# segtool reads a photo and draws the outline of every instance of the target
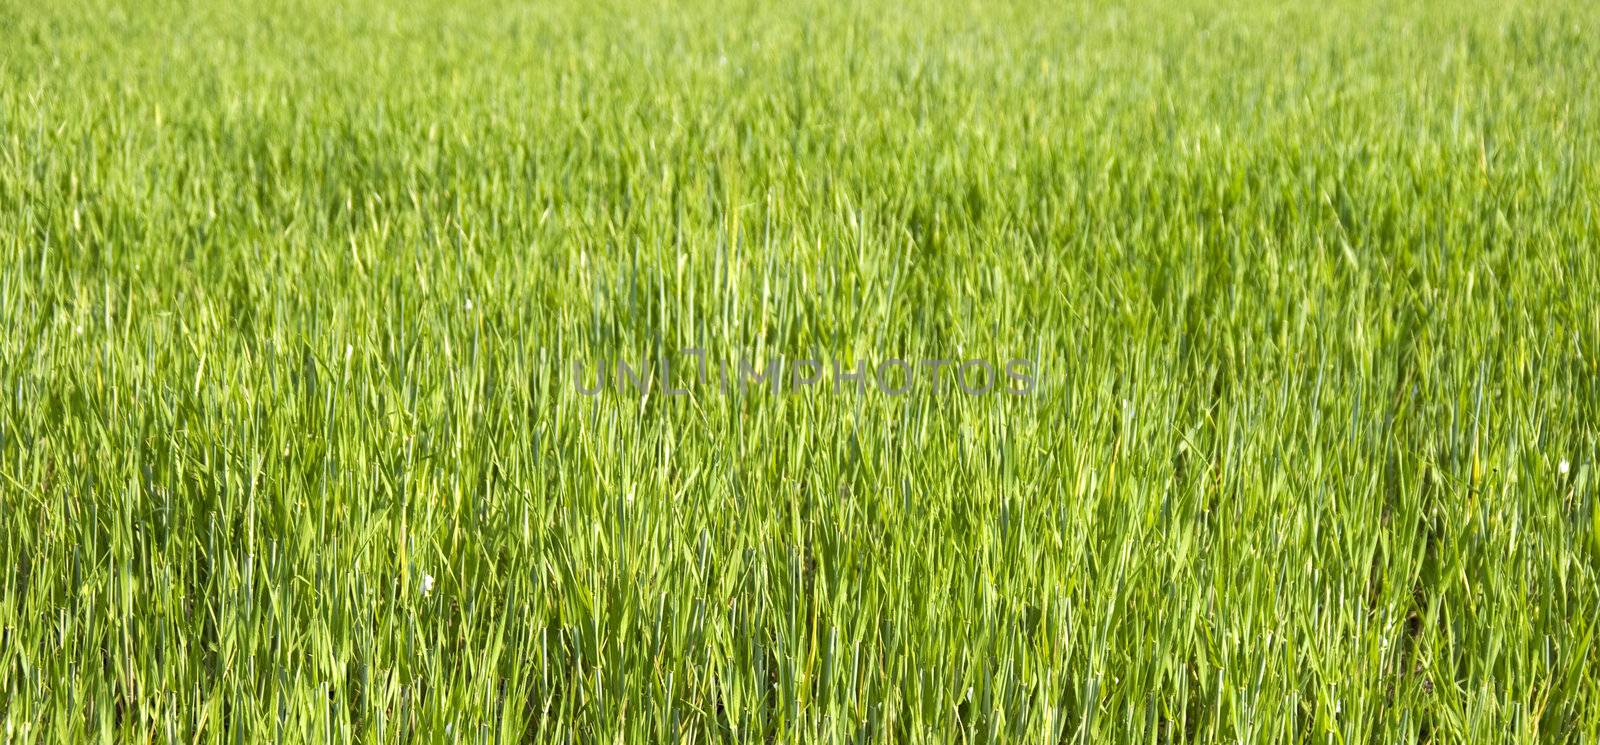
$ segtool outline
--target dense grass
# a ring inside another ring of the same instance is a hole
[[[465,741],[1592,742],[1600,737],[1600,519],[1594,462],[1600,453],[1600,97],[1600,12],[1585,2],[1314,3],[834,3],[454,2],[31,2],[0,0],[0,705],[7,741]],[[1035,358],[1040,389],[1032,396],[811,392],[786,395],[578,396],[569,365],[696,347],[720,358]]]

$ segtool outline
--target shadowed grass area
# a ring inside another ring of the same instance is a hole
[[[1600,111],[1594,91],[1600,12],[1583,2],[1198,2],[1044,3],[457,2],[140,0],[121,5],[0,1],[0,707],[7,741],[918,742],[1590,742],[1600,738],[1600,488]],[[714,361],[1033,360],[1033,394],[853,391],[832,377],[803,392],[578,393],[572,364],[678,358],[692,348]]]

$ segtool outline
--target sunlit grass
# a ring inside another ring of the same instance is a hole
[[[6,741],[921,742],[1590,742],[1600,739],[1600,529],[1595,466],[1600,420],[1600,111],[1594,89],[1600,13],[1583,2],[1274,3],[640,3],[138,1],[126,5],[0,0],[0,710]],[[1034,359],[1034,395],[848,394],[830,385],[792,395],[577,393],[573,361],[653,359],[694,347],[727,359]]]

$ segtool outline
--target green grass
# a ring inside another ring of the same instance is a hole
[[[0,0],[0,710],[5,742],[1317,742],[1593,742],[1600,738],[1600,105],[1600,12],[1583,0],[1423,2],[863,2],[414,2]],[[577,395],[570,364],[694,348],[720,358],[1034,358],[1040,385],[1032,396],[903,395]]]

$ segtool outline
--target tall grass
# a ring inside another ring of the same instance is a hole
[[[1600,13],[1585,2],[1155,2],[580,3],[140,0],[119,5],[0,0],[0,707],[6,741],[935,742],[1590,742],[1600,739],[1600,529],[1595,468],[1600,430],[1600,111],[1594,91]],[[867,393],[578,395],[572,361],[651,358],[694,347],[728,358],[1032,358],[1040,386],[1031,396]]]

